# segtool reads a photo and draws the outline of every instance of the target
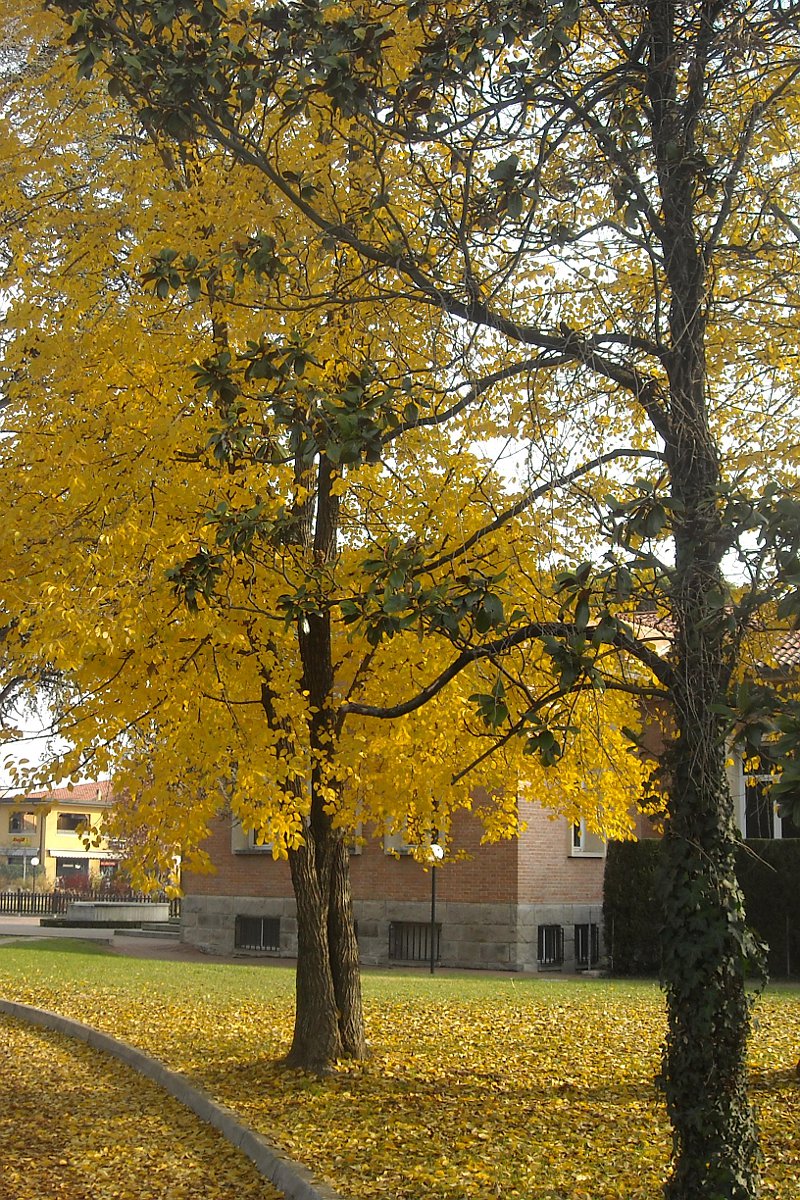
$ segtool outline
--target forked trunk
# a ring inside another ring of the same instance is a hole
[[[292,1045],[286,1060],[290,1066],[317,1072],[323,1071],[342,1055],[342,1046],[330,958],[328,931],[326,891],[317,871],[313,844],[307,843],[289,854],[297,916],[297,954],[295,1024]]]
[[[322,830],[316,836],[310,831],[305,845],[289,854],[297,912],[298,940],[295,1023],[292,1045],[286,1060],[288,1065],[321,1074],[340,1058],[359,1058],[365,1055],[365,1042],[358,949],[353,918],[347,847],[340,833],[324,822]]]

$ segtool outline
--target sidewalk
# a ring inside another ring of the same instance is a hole
[[[105,943],[111,951],[124,956],[182,962],[233,963],[239,965],[272,965],[286,960],[267,959],[263,960],[246,957],[207,954],[175,938],[152,936],[137,936],[128,932],[118,932],[109,928],[95,929],[88,926],[77,928],[62,928],[40,925],[40,918],[33,916],[0,916],[0,947],[13,944],[18,939],[66,939]]]
[[[78,936],[83,940],[112,942],[114,937],[114,931],[110,929],[98,929],[82,928],[78,930],[70,929],[61,929],[54,927],[41,927],[40,918],[35,916],[8,916],[0,915],[0,943],[9,938],[25,937],[30,938],[57,938]]]

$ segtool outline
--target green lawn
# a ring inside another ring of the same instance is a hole
[[[365,1065],[345,1065],[331,1078],[320,1082],[281,1069],[275,1062],[287,1048],[291,1031],[293,971],[250,965],[182,964],[122,958],[58,942],[0,946],[0,995],[51,1008],[114,1032],[181,1070],[348,1195],[399,1200],[517,1197],[533,1200],[656,1200],[669,1152],[669,1134],[655,1083],[664,1024],[662,997],[654,984],[587,980],[365,972],[364,986],[371,1056]],[[759,1000],[752,1049],[753,1094],[758,1107],[765,1151],[766,1195],[793,1200],[800,1194],[800,1088],[794,1068],[800,1051],[800,990],[774,988]]]

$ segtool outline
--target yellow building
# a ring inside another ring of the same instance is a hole
[[[114,873],[120,856],[102,841],[98,847],[88,847],[80,830],[90,827],[97,828],[113,802],[109,780],[80,784],[17,796],[0,798],[0,863],[6,866],[6,879],[36,884],[37,889],[49,889],[59,886],[74,888],[99,885],[103,877]]]

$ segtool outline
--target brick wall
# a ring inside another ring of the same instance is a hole
[[[551,819],[541,805],[521,801],[522,816],[528,826],[519,838],[481,846],[482,827],[475,813],[460,813],[453,825],[447,852],[462,851],[471,857],[437,867],[437,892],[442,902],[464,903],[591,904],[602,903],[604,859],[570,856],[570,828],[563,818]],[[269,852],[232,853],[229,820],[222,818],[215,822],[206,848],[218,867],[216,875],[185,874],[183,884],[186,895],[282,898],[293,895],[287,861],[273,859]],[[368,836],[361,853],[351,855],[351,878],[354,900],[426,901],[431,891],[429,871],[411,857],[395,857],[384,853],[382,839]]]
[[[437,890],[442,901],[512,903],[516,900],[519,855],[515,839],[481,847],[482,826],[475,814],[463,813],[455,820],[448,849],[466,852],[471,857],[438,867]],[[290,874],[286,860],[273,860],[270,852],[232,853],[229,818],[221,818],[213,824],[211,836],[204,846],[217,866],[217,873],[209,875],[184,873],[183,886],[186,894],[203,896],[282,897],[292,895]],[[431,895],[430,873],[412,857],[395,857],[385,853],[382,838],[368,837],[360,853],[351,855],[351,880],[354,898],[360,900],[379,898],[383,900],[424,901]]]
[[[230,818],[221,817],[213,823],[211,835],[204,847],[218,867],[215,874],[196,874],[184,871],[182,883],[185,894],[203,896],[284,897],[293,895],[288,863],[284,860],[274,861],[270,852],[260,851],[249,854],[233,854],[231,848],[231,831]]]
[[[570,856],[570,825],[562,818],[553,819],[540,805],[533,802],[521,801],[521,815],[527,826],[519,840],[519,902],[527,904],[551,904],[556,903],[601,904],[605,858]]]

